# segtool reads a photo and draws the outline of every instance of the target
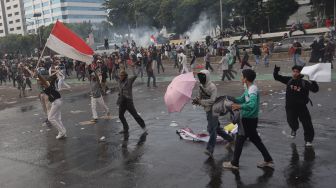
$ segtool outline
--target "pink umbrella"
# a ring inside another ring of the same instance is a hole
[[[194,77],[193,72],[188,72],[190,73],[182,74],[174,78],[172,82],[168,85],[167,90],[164,97],[165,103],[168,109],[168,112],[180,112],[186,103],[191,99],[192,91],[195,85],[196,81]]]

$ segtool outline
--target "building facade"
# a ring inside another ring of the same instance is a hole
[[[24,28],[25,23],[23,5],[23,1],[21,0],[1,0],[0,5],[0,12],[1,10],[0,19],[0,37],[5,36],[8,34],[19,34],[23,35],[26,33],[25,26]]]
[[[103,7],[104,0],[23,0],[24,3],[25,15],[27,26],[27,33],[35,33],[38,27],[42,26],[46,26],[51,24],[58,20],[67,23],[80,23],[84,22],[99,23],[107,20],[107,16],[106,12]]]

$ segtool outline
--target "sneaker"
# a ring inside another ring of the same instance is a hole
[[[305,145],[307,147],[312,147],[313,146],[312,142],[306,142]]]
[[[264,168],[268,167],[269,168],[274,169],[274,165],[273,161],[267,162],[266,163],[265,161],[260,163],[256,166],[259,168]]]
[[[290,136],[293,140],[296,136],[296,131],[292,130]]]
[[[208,150],[207,150],[203,152],[211,158],[213,158],[213,153]]]
[[[56,136],[56,139],[61,139],[66,138],[66,134],[60,133]]]
[[[238,166],[232,165],[233,164],[229,161],[230,162],[223,162],[223,168],[235,170],[238,170],[240,168]]]
[[[90,122],[96,123],[98,120],[99,119],[94,119],[90,120]]]

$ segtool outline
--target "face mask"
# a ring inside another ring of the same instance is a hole
[[[200,83],[204,85],[206,82],[206,75],[202,73],[199,73],[198,76]]]

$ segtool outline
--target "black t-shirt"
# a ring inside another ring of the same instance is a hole
[[[48,95],[48,98],[51,103],[55,101],[57,99],[61,98],[61,96],[59,92],[58,91],[57,92],[55,88],[50,85],[48,88],[43,89],[43,92]]]

